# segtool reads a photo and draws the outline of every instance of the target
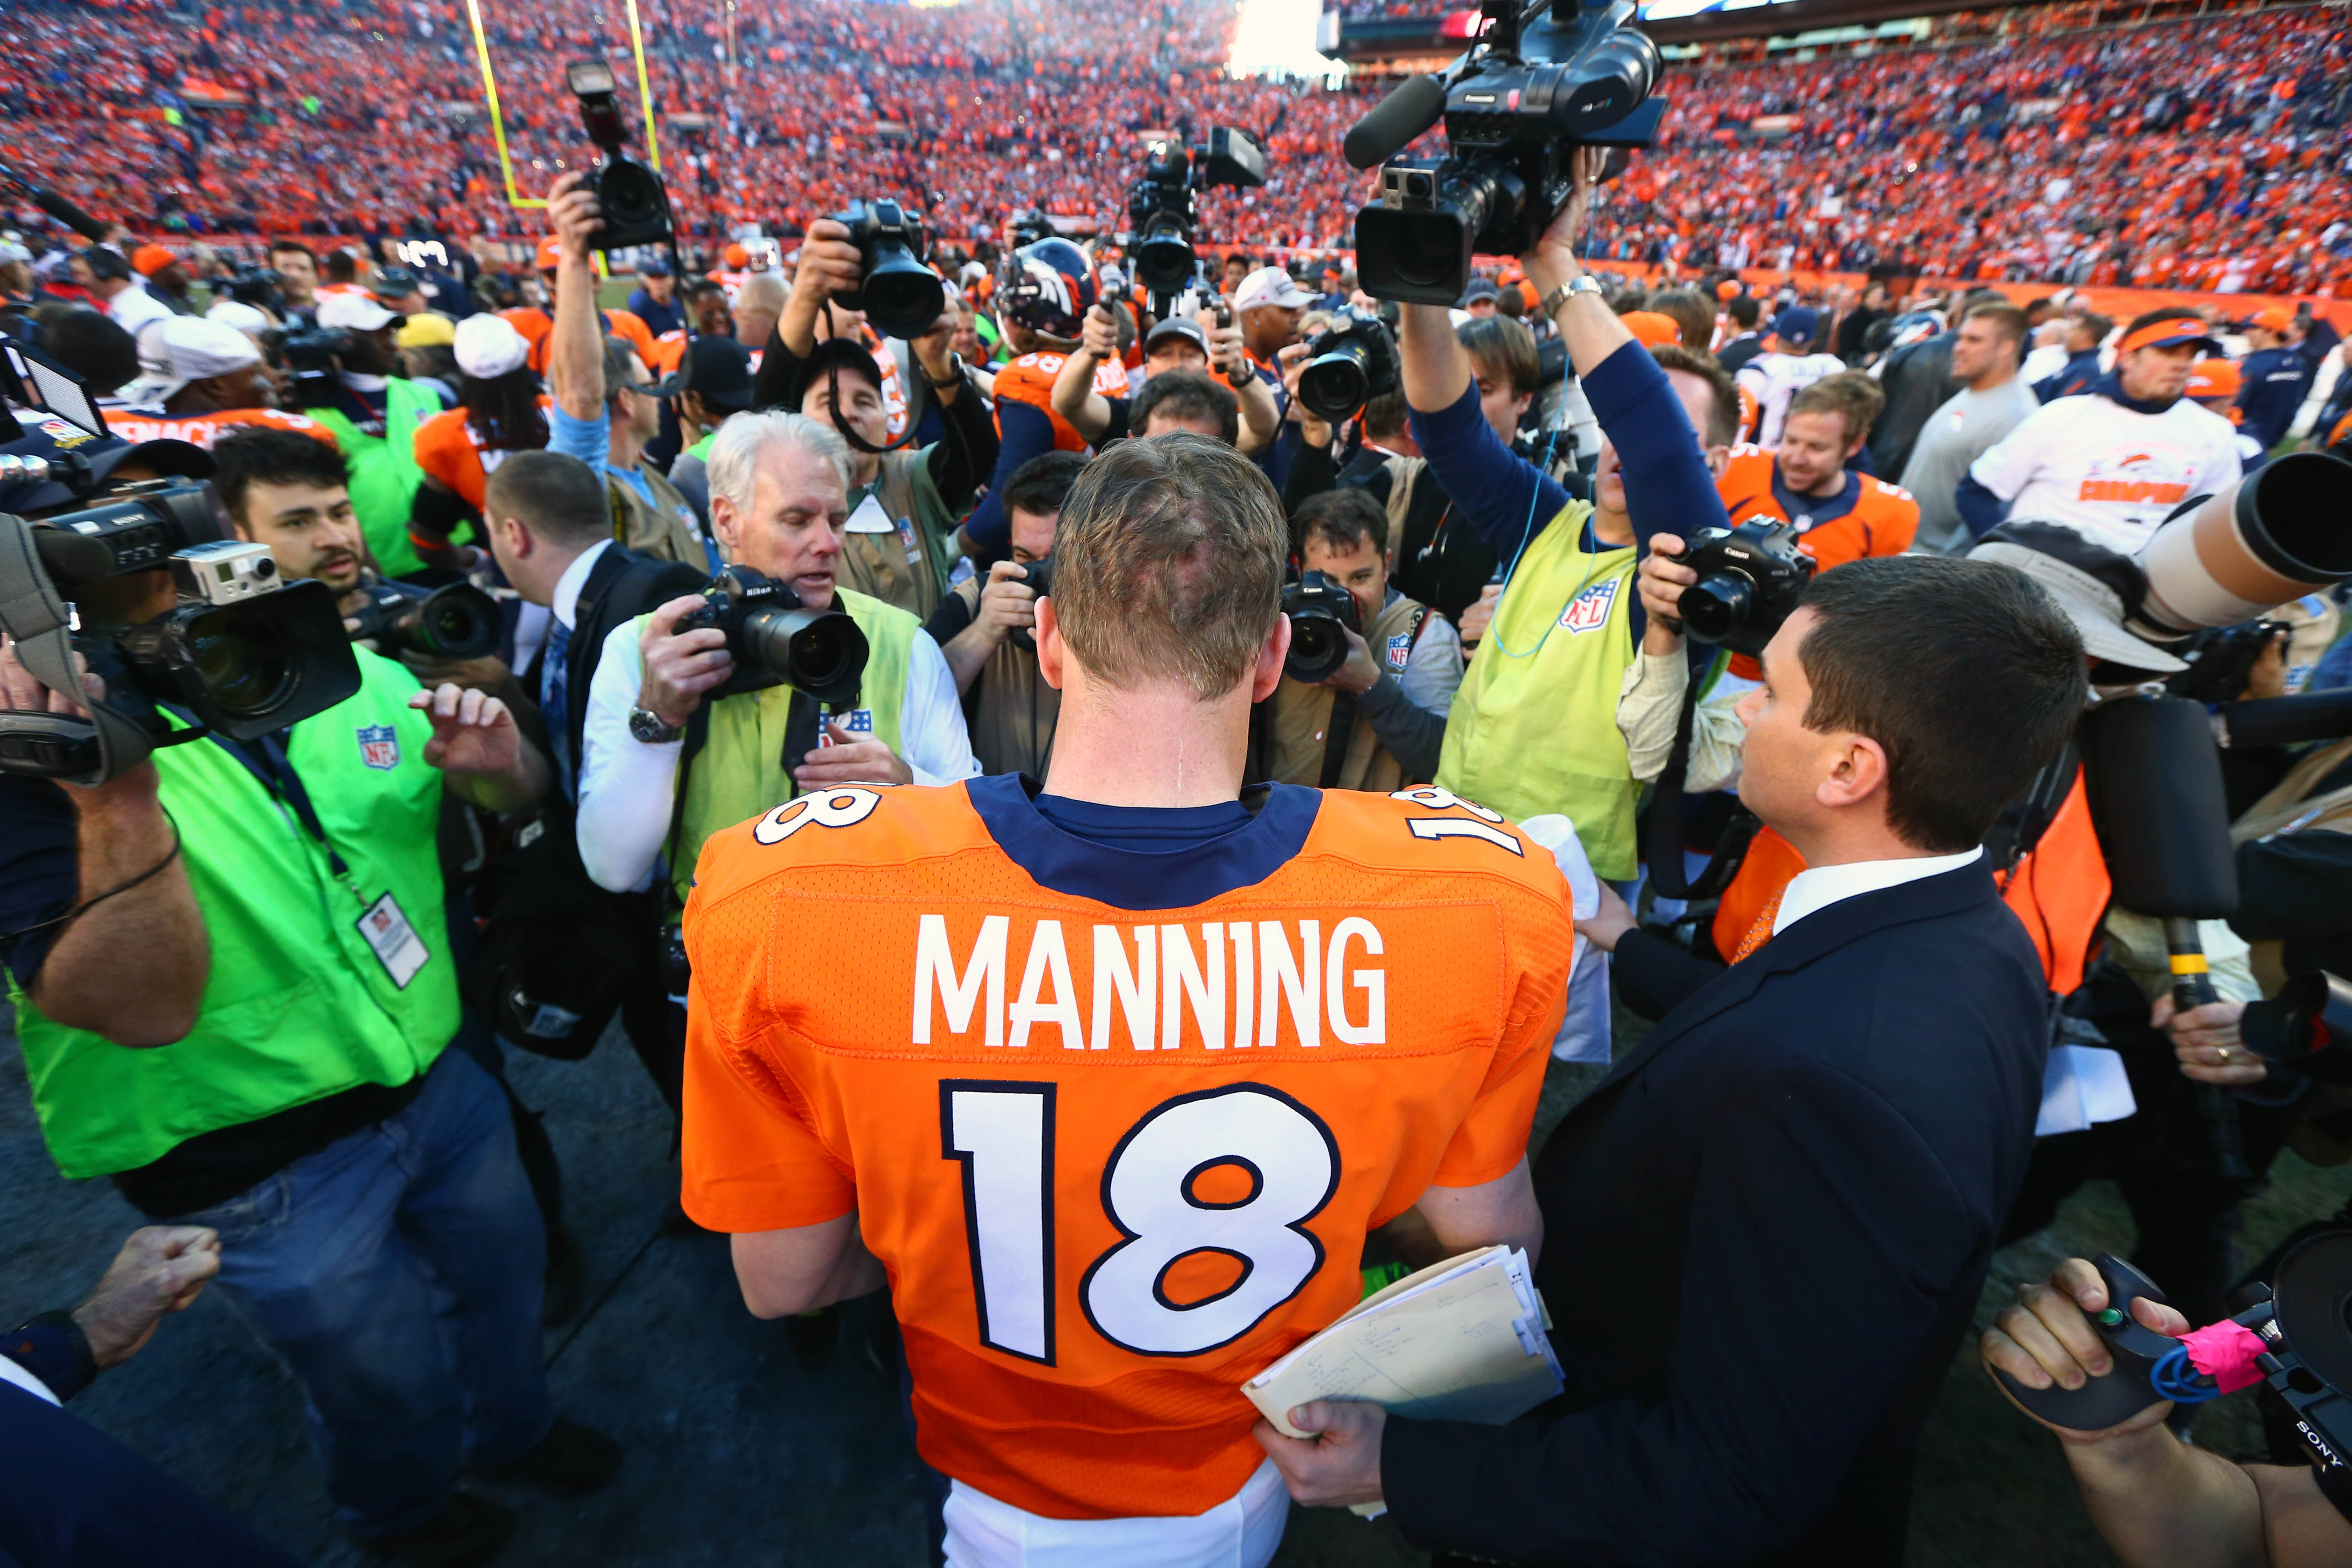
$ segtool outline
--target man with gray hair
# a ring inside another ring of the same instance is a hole
[[[718,694],[737,672],[725,633],[714,627],[677,630],[679,618],[705,603],[700,595],[677,597],[608,635],[590,693],[579,791],[578,847],[591,878],[615,892],[646,887],[663,859],[681,906],[704,838],[808,792],[852,783],[950,784],[977,773],[955,682],[939,648],[911,614],[836,585],[850,474],[849,450],[835,433],[803,415],[772,411],[736,415],[722,427],[707,458],[713,529],[729,563],[782,584],[809,611],[843,610],[856,621],[870,648],[856,702],[823,715],[809,696],[785,685]]]

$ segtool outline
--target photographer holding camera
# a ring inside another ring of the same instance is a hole
[[[271,736],[172,745],[93,788],[0,773],[10,985],[35,1102],[52,1158],[68,1177],[107,1176],[142,1214],[219,1233],[221,1287],[304,1386],[341,1521],[366,1547],[411,1562],[445,1562],[491,1551],[515,1530],[511,1510],[457,1487],[463,1466],[576,1494],[603,1485],[618,1459],[608,1439],[552,1416],[539,1344],[543,1238],[499,1088],[452,1040],[460,1018],[435,840],[445,791],[493,812],[520,810],[545,790],[548,768],[500,701],[447,685],[428,691],[390,659],[356,656],[354,695]],[[140,626],[176,605],[170,574],[121,568],[73,590],[82,636]],[[78,704],[32,678],[12,647],[0,655],[0,702],[19,712],[74,714]],[[260,431],[239,438],[335,459],[309,438]],[[316,552],[356,569],[357,538]],[[231,642],[218,651],[226,668],[259,656]]]
[[[955,681],[937,646],[909,613],[836,585],[851,473],[849,452],[836,434],[802,415],[772,411],[738,416],[723,426],[708,458],[713,524],[739,587],[746,574],[782,590],[794,614],[820,616],[836,609],[853,621],[867,649],[853,705],[819,715],[813,697],[784,683],[773,639],[747,626],[739,637],[719,623],[677,629],[682,617],[724,606],[701,595],[676,598],[608,635],[591,692],[584,729],[577,837],[583,862],[596,883],[616,892],[645,887],[663,858],[682,902],[699,846],[712,833],[815,788],[859,781],[940,784],[977,773]]]
[[[1265,777],[1289,784],[1389,792],[1428,781],[1438,767],[1447,713],[1465,670],[1460,645],[1451,623],[1394,588],[1388,576],[1388,518],[1378,501],[1363,489],[1346,488],[1309,498],[1291,517],[1295,555],[1306,587],[1322,600],[1348,596],[1324,635],[1329,645],[1318,659],[1302,658],[1314,640],[1297,630],[1299,584],[1286,589],[1286,606],[1294,620],[1293,654],[1266,710]]]
[[[1453,524],[1475,531],[1506,567],[1491,624],[1450,711],[1437,784],[1520,819],[1557,812],[1571,818],[1597,876],[1620,881],[1634,875],[1634,781],[1612,715],[1633,661],[1640,618],[1629,585],[1638,544],[1654,532],[1723,523],[1713,471],[1729,447],[1720,376],[1666,367],[1634,340],[1573,255],[1604,160],[1600,149],[1578,150],[1573,192],[1522,262],[1545,310],[1558,321],[1572,362],[1606,434],[1592,503],[1574,501],[1555,479],[1510,451],[1490,420],[1489,405],[1511,391],[1474,378],[1472,362],[1442,307],[1404,306],[1399,344],[1414,437],[1453,508]]]
[[[1234,434],[1208,433],[1254,455],[1266,450],[1280,435],[1281,408],[1247,355],[1242,328],[1181,315],[1157,323],[1145,334],[1140,383],[1130,391],[1106,395],[1098,389],[1107,373],[1122,374],[1117,324],[1109,307],[1097,303],[1088,311],[1079,346],[1062,363],[1052,386],[1052,409],[1089,442],[1099,443],[1143,433],[1150,405],[1141,398],[1154,376],[1182,370],[1220,380],[1235,398],[1237,423]]]

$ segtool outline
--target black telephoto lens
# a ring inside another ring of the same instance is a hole
[[[467,584],[452,584],[436,590],[423,601],[405,627],[409,641],[420,651],[446,658],[468,659],[483,658],[496,652],[502,637],[502,619],[496,600]]]
[[[1369,350],[1359,342],[1343,342],[1331,352],[1310,361],[1300,372],[1297,398],[1307,408],[1327,422],[1337,423],[1350,417],[1370,396],[1370,379],[1368,366]]]
[[[294,660],[271,623],[253,615],[238,615],[224,610],[196,617],[188,624],[184,635],[193,670],[226,717],[245,721],[267,719],[292,695]]]
[[[904,247],[889,249],[865,279],[862,292],[867,319],[887,337],[911,339],[929,331],[947,307],[940,276],[916,259]]]
[[[1349,650],[1338,619],[1321,616],[1299,616],[1293,619],[1292,643],[1285,671],[1293,679],[1310,684],[1328,679],[1344,664]]]

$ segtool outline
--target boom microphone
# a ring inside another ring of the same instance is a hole
[[[1425,74],[1410,79],[1394,89],[1349,130],[1343,142],[1343,153],[1352,167],[1368,171],[1380,166],[1439,121],[1445,110],[1446,88],[1440,77]]]

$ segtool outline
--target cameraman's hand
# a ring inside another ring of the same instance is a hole
[[[1037,595],[1024,582],[1027,568],[1008,559],[992,563],[986,585],[982,589],[974,624],[992,646],[1001,643],[1014,629],[1034,628],[1035,622],[1034,605]]]
[[[702,694],[725,681],[731,673],[731,658],[727,650],[725,634],[715,627],[699,627],[677,634],[674,629],[677,619],[703,605],[701,595],[688,595],[664,604],[651,614],[639,639],[643,671],[637,706],[656,714],[670,726],[683,726],[701,701]]]
[[[1482,587],[1479,597],[1464,610],[1457,622],[1457,633],[1465,647],[1475,647],[1491,626],[1503,590],[1502,584],[1490,583]]]
[[[803,794],[838,784],[866,783],[913,784],[912,769],[884,742],[870,736],[859,739],[835,719],[825,721],[825,732],[832,743],[809,752],[793,774],[797,788]]]
[[[1680,651],[1685,638],[1679,628],[1679,602],[1685,589],[1697,581],[1696,570],[1671,559],[1685,551],[1685,542],[1677,536],[1660,534],[1652,536],[1649,554],[1641,562],[1636,576],[1638,592],[1647,619],[1643,652],[1660,657]]]
[[[572,171],[559,177],[550,190],[547,210],[551,231],[559,238],[564,262],[591,267],[594,240],[602,226],[601,208],[588,183],[589,175],[585,171]]]
[[[2240,1027],[2245,1003],[2213,1002],[2180,1013],[2172,997],[2168,994],[2155,1001],[2150,1026],[2168,1035],[2184,1076],[2197,1082],[2237,1089],[2262,1082],[2269,1073],[2269,1063],[2242,1046]]]
[[[58,781],[58,785],[83,816],[112,809],[130,809],[153,817],[161,815],[157,801],[160,780],[152,757],[106,783],[90,788]],[[0,710],[88,719],[88,710],[63,694],[46,687],[19,662],[14,639],[0,635]],[[78,651],[72,656],[84,689],[96,701],[106,697],[104,679],[89,671],[86,658]]]
[[[1348,658],[1339,668],[1318,684],[1339,690],[1360,695],[1377,684],[1381,669],[1370,655],[1367,642],[1361,636],[1343,626],[1340,629],[1349,645]]]
[[[806,289],[809,309],[835,294],[856,291],[863,278],[860,253],[846,226],[832,218],[818,218],[810,224],[793,281],[793,298],[798,299]]]
[[[132,1232],[90,1295],[71,1315],[88,1340],[97,1366],[102,1370],[127,1360],[149,1341],[162,1317],[190,1307],[221,1266],[218,1233],[206,1227],[151,1226]]]
[[[2108,1290],[2094,1265],[2083,1258],[2067,1258],[2045,1282],[2018,1287],[2016,1303],[2004,1310],[1979,1341],[1980,1359],[1989,1371],[2001,1370],[2032,1389],[2080,1389],[2089,1377],[2110,1373],[2114,1358],[2088,1316],[2108,1308]],[[2155,1426],[2172,1410],[2171,1403],[2161,1401],[2113,1426],[2096,1431],[2070,1429],[2033,1417],[2069,1443],[2094,1443]],[[2178,1311],[2139,1297],[2131,1305],[2132,1315],[2144,1328],[2175,1338],[2189,1331],[2189,1321]],[[2016,1399],[1995,1380],[2013,1405]]]
[[[1237,323],[1219,325],[1212,315],[1197,318],[1209,344],[1212,370],[1223,375],[1231,385],[1237,388],[1255,374],[1247,358],[1243,331]]]
[[[1299,425],[1302,438],[1307,444],[1319,448],[1328,447],[1336,437],[1333,426],[1307,407],[1298,397],[1298,385],[1307,360],[1308,344],[1302,342],[1286,345],[1278,351],[1276,357],[1286,395],[1286,418]]]
[[[433,735],[426,744],[424,757],[429,765],[457,776],[503,775],[516,772],[520,760],[522,740],[510,710],[501,700],[479,691],[446,683],[414,693],[407,703],[411,709],[424,711],[432,723]]]
[[[1538,303],[1555,289],[1584,271],[1574,252],[1588,221],[1599,179],[1607,159],[1607,149],[1584,145],[1572,153],[1573,189],[1535,246],[1520,258]]]
[[[2241,700],[2251,700],[2287,696],[2286,646],[2290,637],[2278,633],[2268,641],[2251,667]]]
[[[1098,303],[1088,309],[1083,322],[1079,352],[1098,361],[1108,362],[1118,358],[1116,319],[1105,305]]]

